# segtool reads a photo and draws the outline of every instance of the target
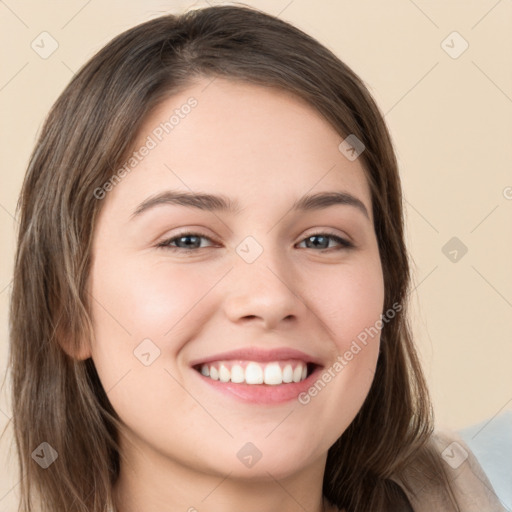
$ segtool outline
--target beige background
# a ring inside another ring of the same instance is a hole
[[[456,429],[491,418],[512,406],[512,173],[511,169],[512,153],[512,2],[508,0],[453,1],[389,0],[346,1],[262,0],[247,2],[297,25],[331,49],[363,78],[384,114],[396,146],[407,204],[407,237],[414,264],[413,326],[431,388],[439,425]],[[5,375],[8,346],[7,316],[14,248],[15,206],[29,154],[47,112],[76,70],[111,38],[127,28],[167,12],[179,12],[207,2],[141,0],[100,2],[76,0],[45,2],[7,0],[0,2],[0,32],[3,61],[0,71],[0,104],[3,112],[0,136],[2,162],[0,200],[1,253],[0,278],[0,358],[1,378]],[[10,428],[0,443],[0,510],[14,511],[18,483],[13,450]],[[49,32],[60,46],[48,59],[42,59],[30,46],[43,30]],[[441,249],[454,236],[469,249],[453,263]],[[10,422],[8,389],[3,389],[0,399],[0,429]],[[470,45],[458,58],[450,57],[463,48],[464,40]],[[455,30],[461,35],[448,37]]]

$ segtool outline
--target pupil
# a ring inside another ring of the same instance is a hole
[[[188,236],[183,236],[179,239],[182,241],[186,241],[192,239],[196,239],[197,242],[197,236],[191,235],[186,235]],[[183,243],[188,246],[192,245],[194,246],[197,245],[192,242],[192,244],[189,244],[186,242]]]
[[[322,240],[319,242],[313,242],[312,245],[316,247],[320,245],[324,245],[326,244],[321,242],[323,241],[324,242],[328,239],[324,236],[315,235],[310,237],[309,236],[309,241],[316,239],[317,240]]]

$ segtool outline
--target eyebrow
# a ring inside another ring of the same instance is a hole
[[[132,214],[131,218],[141,215],[144,212],[155,207],[163,205],[176,205],[208,211],[220,211],[235,214],[239,213],[242,209],[238,201],[229,198],[221,194],[194,193],[194,192],[168,190],[153,196],[150,196],[139,205]],[[334,205],[346,205],[354,207],[364,214],[370,220],[368,210],[362,201],[353,195],[346,192],[332,192],[323,192],[304,196],[295,201],[292,206],[291,211],[307,211],[324,209]]]

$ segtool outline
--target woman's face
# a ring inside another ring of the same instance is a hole
[[[165,101],[145,121],[121,181],[107,186],[95,234],[89,287],[95,334],[90,353],[111,403],[126,426],[126,454],[154,468],[166,466],[235,477],[285,477],[307,466],[324,466],[327,450],[354,419],[371,386],[379,350],[379,334],[363,335],[379,321],[384,299],[383,278],[372,214],[371,195],[360,160],[338,149],[343,139],[311,106],[279,90],[220,79],[205,79]],[[320,194],[340,193],[337,200],[320,199]]]

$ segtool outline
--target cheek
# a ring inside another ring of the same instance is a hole
[[[305,394],[298,401],[311,410],[327,428],[326,443],[332,443],[346,429],[361,407],[371,386],[379,353],[381,325],[380,321],[384,303],[384,285],[380,261],[376,258],[368,258],[355,265],[341,267],[335,272],[330,269],[323,275],[317,275],[312,288],[311,301],[318,306],[315,311],[322,320],[326,334],[332,341],[336,352],[330,364],[321,374]]]
[[[173,359],[189,335],[189,330],[184,331],[193,322],[197,323],[194,306],[206,292],[212,277],[208,280],[203,276],[176,267],[172,270],[169,265],[141,265],[136,261],[131,262],[119,260],[119,264],[113,264],[98,257],[91,271],[90,287],[95,338],[92,349],[92,356],[102,384],[112,405],[123,421],[138,433],[165,437],[169,431],[183,432],[184,427],[179,418],[200,416],[201,412],[198,407],[174,378],[181,379]],[[152,417],[154,424],[148,428],[147,419]],[[180,410],[180,416],[176,419],[176,410]]]
[[[352,341],[358,338],[363,339],[369,330],[374,334],[375,325],[383,314],[384,296],[384,286],[381,266],[378,258],[363,258],[353,265],[341,266],[335,271],[331,268],[317,274],[312,281],[310,299],[317,315],[321,318],[329,336],[333,339],[339,353],[343,353],[350,348]]]
[[[162,348],[187,324],[187,316],[205,293],[212,279],[211,272],[208,278],[200,273],[177,266],[173,268],[164,264],[137,265],[136,261],[131,264],[126,262],[113,266],[99,261],[95,267],[92,284],[93,306],[93,314],[95,321],[95,329],[98,339],[108,339],[115,343],[116,339],[124,346],[127,339],[133,344],[133,348],[145,338],[149,338]]]
[[[135,258],[131,261],[98,255],[92,268],[90,284],[92,313],[95,337],[92,348],[92,356],[103,386],[107,390],[116,388],[109,397],[117,411],[130,414],[136,397],[148,407],[158,412],[158,400],[173,404],[185,410],[189,405],[172,377],[182,378],[182,369],[178,363],[179,354],[184,345],[193,338],[215,308],[209,293],[225,273],[225,269],[217,269],[184,264],[178,265],[163,259],[157,262],[142,263]],[[159,391],[149,396],[139,396],[140,383],[144,383],[144,388]]]

